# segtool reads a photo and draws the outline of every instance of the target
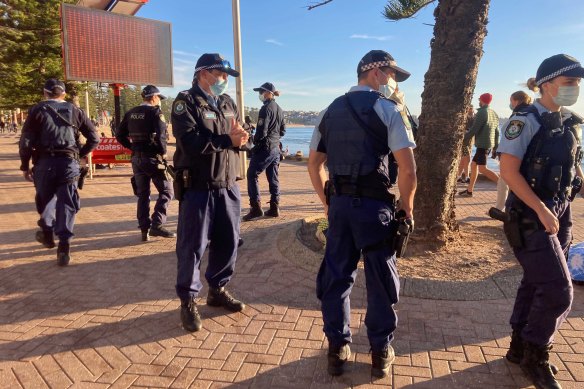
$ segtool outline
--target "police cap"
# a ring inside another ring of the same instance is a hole
[[[270,83],[271,82],[266,82],[259,87],[257,88],[253,88],[254,91],[258,92],[262,91],[266,91],[274,93],[276,92],[276,88],[275,88],[274,84]]]
[[[397,64],[393,57],[388,53],[382,50],[371,50],[362,58],[358,65],[357,70],[357,74],[359,75],[364,72],[375,68],[388,67],[392,69],[397,73],[395,78],[397,82],[402,82],[409,78],[410,73],[403,69],[397,66]]]
[[[145,98],[149,98],[153,96],[158,95],[161,100],[167,99],[166,98],[166,96],[162,95],[158,88],[156,86],[152,85],[148,85],[143,88],[143,89],[141,93],[142,97]]]
[[[226,73],[234,77],[238,77],[240,74],[239,72],[232,68],[230,62],[224,59],[220,54],[216,53],[205,53],[197,60],[195,71],[195,75],[201,70],[210,70],[215,69]]]
[[[59,88],[64,94],[65,90],[65,84],[61,81],[52,77],[45,82],[44,87],[44,91],[52,94],[56,93]]]
[[[540,65],[537,71],[536,78],[536,85],[539,86],[545,82],[547,82],[559,76],[574,77],[584,78],[584,69],[578,60],[566,54],[558,54],[544,60]]]

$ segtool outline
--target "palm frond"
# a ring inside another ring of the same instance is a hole
[[[384,17],[392,21],[395,21],[403,19],[410,18],[423,8],[429,4],[434,2],[436,0],[389,0],[382,13]]]

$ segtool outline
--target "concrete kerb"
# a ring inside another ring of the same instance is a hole
[[[470,301],[495,300],[509,298],[514,298],[521,276],[516,274],[498,274],[483,280],[477,281],[449,281],[404,277],[400,277],[400,295],[404,296],[435,300]],[[282,256],[292,263],[314,274],[318,271],[322,258],[322,253],[317,253],[302,243],[299,238],[299,231],[303,224],[311,222],[319,218],[313,217],[299,220],[283,228],[279,233],[277,246]],[[358,283],[362,282],[363,276],[357,278]]]

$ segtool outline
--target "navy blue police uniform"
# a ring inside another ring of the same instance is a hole
[[[233,146],[230,136],[233,121],[241,122],[238,109],[231,97],[225,94],[214,96],[204,91],[195,78],[192,89],[180,92],[174,101],[171,119],[172,127],[177,143],[174,159],[174,165],[177,172],[177,185],[181,185],[181,193],[176,189],[175,194],[179,202],[179,210],[176,251],[178,262],[176,292],[181,301],[181,315],[185,329],[192,331],[200,330],[200,323],[193,327],[185,324],[184,314],[194,315],[200,321],[194,302],[202,288],[200,277],[201,260],[205,251],[209,247],[208,264],[205,276],[210,289],[209,293],[224,292],[224,287],[232,278],[235,267],[240,230],[240,190],[236,181],[240,172],[239,149]],[[234,76],[240,75],[218,54],[205,54],[198,60],[195,74],[204,69],[218,69]],[[240,311],[244,306],[235,304],[227,308]],[[208,294],[207,305],[211,305]]]
[[[261,200],[259,191],[258,178],[261,173],[265,171],[268,182],[270,197],[270,210],[267,214],[270,216],[279,216],[279,212],[278,207],[280,199],[280,190],[278,169],[281,157],[280,147],[280,138],[284,136],[286,129],[283,110],[276,102],[274,98],[265,99],[259,112],[257,125],[253,139],[254,146],[249,166],[247,172],[248,194],[252,210],[257,209],[261,211]],[[258,88],[253,88],[262,96],[265,91],[277,93],[275,86],[271,83],[267,82]],[[250,215],[261,216],[261,212],[257,212]],[[248,219],[246,214],[244,220]]]
[[[148,240],[149,235],[168,237],[172,237],[176,235],[162,227],[167,221],[167,210],[173,195],[172,183],[166,172],[163,159],[167,151],[167,126],[159,106],[144,103],[141,105],[130,109],[125,115],[116,132],[116,139],[125,147],[132,150],[132,162],[133,174],[132,183],[135,194],[138,198],[137,207],[137,217],[143,240]],[[143,98],[150,98],[158,94],[161,99],[165,98],[155,86],[150,85],[145,87],[142,92]],[[151,181],[159,193],[152,215],[150,215],[150,207]]]
[[[317,296],[321,302],[325,334],[329,342],[329,359],[331,350],[337,350],[352,341],[350,326],[350,293],[356,278],[358,261],[363,253],[367,292],[367,310],[365,318],[367,333],[373,355],[382,355],[389,360],[388,349],[397,325],[397,316],[393,306],[398,302],[399,290],[399,280],[396,264],[396,252],[391,244],[385,244],[388,238],[396,233],[395,197],[389,192],[391,181],[389,174],[388,157],[391,152],[415,146],[412,133],[396,103],[368,86],[353,86],[347,94],[336,99],[327,109],[316,128],[311,141],[311,149],[325,154],[333,194],[329,203],[326,252],[317,276]],[[365,56],[361,63],[359,72],[375,67],[390,66],[396,68],[394,59],[384,52],[380,59],[374,59],[381,55],[374,51],[374,55]],[[399,82],[406,79],[410,74],[400,69],[396,77]],[[336,375],[341,373],[332,369],[329,361],[329,373]],[[368,67],[363,62],[368,59],[373,64]]]
[[[573,289],[566,261],[572,238],[572,214],[570,204],[574,184],[579,180],[575,178],[575,172],[579,170],[582,155],[579,136],[582,118],[564,108],[559,112],[551,112],[538,101],[515,111],[507,124],[500,144],[497,151],[502,154],[508,154],[521,159],[520,173],[541,201],[559,221],[559,230],[554,234],[549,234],[539,219],[537,213],[511,191],[506,202],[506,208],[510,218],[505,224],[506,233],[511,244],[515,255],[523,269],[523,277],[519,286],[510,322],[513,331],[511,345],[506,358],[515,363],[521,362],[523,370],[541,387],[560,387],[552,377],[551,372],[557,370],[547,362],[549,349],[555,332],[565,320],[570,310],[573,298]],[[568,68],[565,72],[546,71],[546,65],[561,63],[566,58],[555,56],[543,62],[538,71],[538,85],[561,75],[571,76],[570,69],[579,71],[578,78],[584,76],[584,71],[580,66]],[[516,240],[512,238],[513,226],[519,226]]]
[[[67,265],[69,261],[69,246],[73,233],[75,217],[80,208],[80,202],[77,183],[80,173],[79,159],[87,156],[99,143],[99,138],[95,128],[84,112],[69,102],[57,99],[48,99],[32,107],[24,124],[19,145],[22,171],[29,171],[31,159],[33,164],[33,175],[36,192],[35,201],[37,211],[41,217],[38,223],[43,233],[37,235],[37,239],[47,247],[54,247],[53,233],[59,238],[58,257],[59,265]],[[56,89],[66,92],[64,84],[57,80],[51,79],[46,82],[44,89],[48,94]],[[86,139],[84,146],[79,142],[81,133]]]

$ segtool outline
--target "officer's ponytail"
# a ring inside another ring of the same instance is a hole
[[[523,91],[517,91],[511,94],[511,99],[515,100],[516,101],[520,104],[531,104],[532,102],[532,98],[528,94]]]
[[[533,91],[534,92],[539,92],[540,90],[536,83],[536,79],[533,77],[528,79],[526,84],[529,90]]]
[[[280,92],[279,91],[275,91],[271,93],[275,94],[273,95],[277,97],[280,96]]]

